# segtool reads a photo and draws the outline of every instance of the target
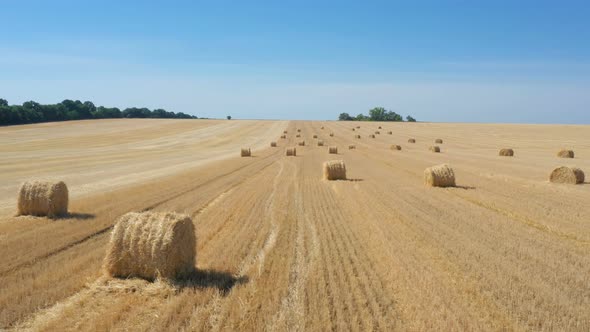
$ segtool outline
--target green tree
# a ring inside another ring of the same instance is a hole
[[[416,119],[409,115],[407,117],[406,115],[406,120],[409,122],[416,122]]]
[[[339,121],[351,121],[355,119],[353,118],[347,113],[341,113],[339,116]]]
[[[370,121],[385,121],[387,112],[384,107],[376,107],[370,110],[369,111],[369,117]]]
[[[8,106],[8,104],[7,100],[0,98],[0,106]]]
[[[231,120],[233,118],[229,115],[225,118],[227,118],[227,120]]]

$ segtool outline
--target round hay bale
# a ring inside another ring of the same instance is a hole
[[[329,180],[346,180],[346,169],[345,164],[343,160],[330,160],[332,161],[327,161],[323,163],[323,175],[324,179]]]
[[[301,129],[297,129],[297,132],[301,132]]]
[[[300,134],[296,134],[296,138],[300,138],[302,136]]]
[[[273,142],[270,143],[270,146],[273,147],[277,147],[277,143],[273,141]]]
[[[332,137],[334,136],[334,133],[330,133],[329,136]]]
[[[561,158],[574,158],[574,152],[573,150],[569,150],[563,149],[558,152],[557,156]]]
[[[313,137],[315,139],[319,138],[317,137],[319,136],[314,134]]]
[[[280,139],[281,138],[282,139],[286,139],[286,135],[281,135]]]
[[[61,181],[57,182],[52,182],[35,180],[24,182],[21,186],[18,194],[17,205],[18,215],[25,215],[42,216],[55,217],[64,215],[68,213],[69,194],[68,189],[65,183]]]
[[[296,148],[294,147],[290,148],[287,148],[286,151],[286,156],[296,156]]]
[[[375,131],[375,134],[380,134],[380,131]]]
[[[357,139],[361,139],[361,136],[359,135],[355,135],[356,140]]]
[[[443,140],[441,139],[436,139],[435,142],[435,144],[443,144]]]
[[[324,126],[321,126],[322,131],[324,128]]]
[[[284,129],[283,134],[287,134],[288,132],[289,131],[285,130]]]
[[[435,153],[440,153],[441,149],[440,151],[440,147],[436,146],[432,146],[428,149],[432,152]]]
[[[579,184],[584,183],[585,179],[585,174],[580,168],[562,166],[555,169],[550,175],[550,182],[556,183],[575,184]]]
[[[361,128],[359,124],[358,126],[355,127],[358,129],[360,129]]]
[[[241,151],[241,157],[247,157],[251,156],[251,152],[250,148],[242,148]]]
[[[408,138],[408,143],[416,143],[416,140],[412,138],[410,138],[409,140]]]
[[[392,150],[402,150],[402,147],[399,145],[391,145],[390,148]]]
[[[349,145],[348,148],[351,149],[356,149],[356,146],[354,145]]]
[[[322,140],[318,140],[317,142],[317,146],[324,146],[324,142]]]
[[[333,146],[332,146],[330,147],[329,148],[329,154],[338,154],[338,150],[337,147]]]
[[[506,148],[499,150],[499,156],[506,156],[510,157],[514,156],[514,152],[513,149]]]
[[[392,131],[390,131],[386,132],[390,135],[392,135]]]
[[[378,129],[382,129],[381,125],[380,127],[379,125]]]
[[[372,134],[368,136],[371,138],[375,138],[375,136],[376,135]]]
[[[355,131],[355,128],[352,128],[352,131]]]
[[[305,146],[305,141],[302,141],[298,142],[298,145],[301,146]]]
[[[425,184],[429,186],[436,187],[455,187],[455,175],[453,170],[450,166],[446,164],[439,165],[435,166],[426,169],[424,173]]]
[[[146,212],[140,213],[132,212],[126,214],[119,218],[113,229],[104,262],[104,269],[109,276],[122,278],[137,277],[152,280],[160,278],[169,279],[179,278],[190,274],[195,269],[196,251],[196,239],[194,226],[192,220],[188,215],[167,212]]]

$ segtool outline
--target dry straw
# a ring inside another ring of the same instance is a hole
[[[558,152],[557,156],[561,158],[574,158],[574,152],[573,150],[569,150],[563,149]]]
[[[416,143],[416,140],[412,138],[410,138],[409,140],[408,138],[408,143]]]
[[[329,154],[338,154],[338,150],[337,147],[333,146],[332,146],[330,147],[329,148]]]
[[[346,169],[345,164],[343,160],[330,160],[332,161],[327,161],[323,163],[323,175],[324,179],[329,180],[346,180]]]
[[[391,145],[390,148],[392,150],[402,150],[402,147],[399,145]]]
[[[317,142],[317,146],[324,146],[324,142],[322,140],[318,140]]]
[[[550,175],[550,182],[556,183],[575,184],[580,184],[584,183],[585,179],[585,174],[580,168],[562,166],[555,169]]]
[[[435,142],[435,144],[443,144],[443,140],[441,139],[436,139]]]
[[[40,181],[37,180],[33,181],[28,181],[22,184],[19,190],[17,203],[18,215],[25,215],[42,216],[55,217],[67,214],[69,197],[68,189],[65,183],[60,181],[56,182]]]
[[[506,149],[501,149],[499,152],[499,156],[506,156],[510,157],[514,156],[514,152],[513,149],[505,148]]]
[[[299,141],[298,144],[300,146],[305,146],[305,141]]]
[[[273,147],[277,147],[277,143],[273,141],[273,142],[270,143],[270,146]]]
[[[109,276],[122,278],[137,277],[153,280],[159,278],[170,279],[179,278],[189,274],[195,269],[196,251],[196,239],[194,225],[189,215],[165,212],[146,212],[140,213],[130,212],[119,218],[113,229],[104,262],[104,269]]]
[[[439,165],[435,166],[426,169],[424,173],[425,184],[429,186],[436,187],[455,187],[455,175],[453,170],[450,166],[446,164]]]
[[[242,148],[241,151],[241,157],[247,157],[251,156],[251,152],[250,148]]]
[[[287,148],[286,151],[286,156],[296,156],[296,148],[294,147],[290,148]]]
[[[432,146],[428,149],[432,152],[436,153],[440,153],[441,149],[440,151],[440,147],[436,146]]]
[[[356,146],[354,145],[349,145],[348,148],[351,149],[356,149]]]

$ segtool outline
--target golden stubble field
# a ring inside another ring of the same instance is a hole
[[[548,183],[549,172],[559,165],[576,166],[590,173],[590,126],[586,126],[274,121],[146,120],[97,120],[0,128],[0,328],[56,331],[125,330],[159,331],[222,330],[290,331],[361,330],[515,330],[590,331],[590,185],[561,185]],[[113,222],[127,211],[178,211],[192,216],[197,236],[197,274],[191,278],[173,283],[105,278],[101,268]],[[21,181],[36,177],[66,181],[70,190],[70,216],[55,220],[38,217],[15,217],[16,192]],[[424,168],[449,162],[458,178],[456,188],[427,188],[422,181]],[[349,181],[322,181],[322,162],[333,159],[345,160]],[[297,157],[285,157],[285,149],[304,139],[307,145],[297,147]],[[575,159],[556,158],[560,148],[574,149]],[[437,137],[443,139],[440,155],[427,151]],[[500,148],[514,148],[514,158],[497,156]],[[239,158],[240,147],[252,147],[252,157]],[[328,146],[338,146],[338,155],[328,155]],[[402,150],[390,150],[390,144],[401,144]],[[287,139],[278,139],[284,130],[288,130]],[[269,147],[270,141],[278,141],[278,148]],[[316,146],[315,134],[325,145]],[[296,129],[301,128],[301,138],[295,138]],[[383,126],[374,139],[368,137]]]

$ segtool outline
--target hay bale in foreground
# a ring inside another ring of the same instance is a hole
[[[329,154],[338,154],[338,150],[337,147],[333,146],[332,146],[330,147],[329,148]]]
[[[499,156],[506,156],[510,157],[514,156],[514,152],[513,149],[505,148],[506,149],[501,149],[499,152]]]
[[[562,166],[555,169],[550,175],[550,182],[556,183],[575,184],[579,184],[584,183],[585,179],[585,174],[580,168]]]
[[[109,276],[122,278],[137,277],[153,280],[159,278],[172,279],[181,277],[189,274],[195,269],[196,249],[196,239],[194,225],[189,215],[165,212],[146,212],[140,213],[132,212],[126,214],[119,218],[113,229],[104,262],[104,269]]]
[[[286,151],[286,156],[296,156],[296,148],[294,147],[290,148],[287,148]]]
[[[391,145],[390,148],[392,150],[402,150],[402,147],[399,145]]]
[[[440,151],[440,147],[436,146],[432,146],[428,149],[432,152],[435,153],[440,153],[441,149]]]
[[[563,149],[558,152],[557,156],[561,158],[574,158],[574,152],[573,150],[569,150]]]
[[[435,166],[426,169],[424,173],[425,184],[429,186],[436,187],[455,187],[455,175],[453,170],[450,166],[446,164],[439,165]]]
[[[301,146],[305,146],[305,141],[302,141],[298,142],[298,145]]]
[[[408,138],[408,143],[416,143],[416,140],[412,138],[410,138],[409,140]]]
[[[318,140],[317,142],[317,146],[324,146],[324,142],[322,140]]]
[[[359,135],[355,135],[356,140],[357,139],[361,139],[361,136]]]
[[[241,157],[247,157],[251,156],[251,152],[250,148],[242,148],[241,151]]]
[[[270,146],[273,147],[277,147],[277,143],[273,141],[273,142],[270,143]]]
[[[348,146],[349,149],[356,149],[356,146],[351,144],[351,145]]]
[[[19,190],[17,202],[17,210],[18,215],[25,215],[42,216],[55,217],[67,214],[68,210],[69,196],[68,188],[65,183],[61,181],[57,182],[52,182],[35,180],[24,182],[21,186]]]
[[[443,144],[443,140],[441,139],[436,139],[435,142],[435,144]]]
[[[327,161],[323,163],[323,175],[324,179],[329,180],[346,180],[346,169],[345,164],[343,160],[330,160],[332,161]]]

